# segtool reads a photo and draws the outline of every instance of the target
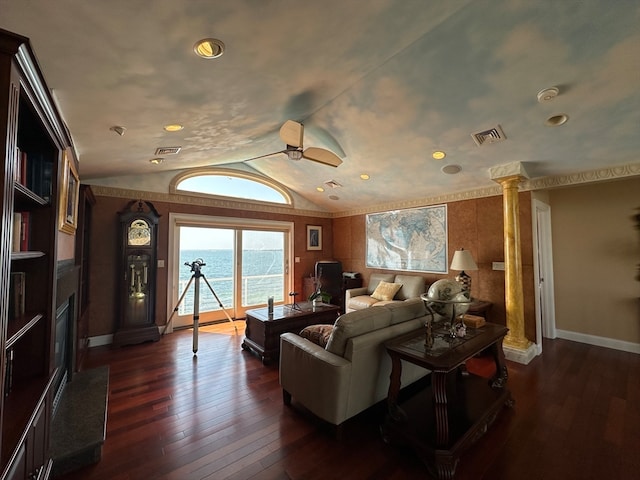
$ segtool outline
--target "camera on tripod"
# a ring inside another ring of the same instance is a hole
[[[206,266],[206,263],[200,258],[197,259],[190,263],[189,262],[185,262],[184,266],[188,266],[191,268],[191,272],[198,274],[200,273],[201,267]]]

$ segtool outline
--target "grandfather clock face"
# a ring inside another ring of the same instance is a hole
[[[147,246],[151,244],[151,229],[149,225],[145,220],[141,219],[134,219],[128,226],[128,230],[127,241],[129,246]]]

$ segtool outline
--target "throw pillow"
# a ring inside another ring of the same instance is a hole
[[[389,301],[393,299],[395,295],[400,289],[402,286],[402,284],[394,283],[389,283],[384,281],[380,281],[373,293],[371,295],[374,299],[382,301]]]
[[[300,333],[300,336],[307,339],[323,348],[325,348],[333,330],[334,326],[326,324],[319,324],[305,327]]]

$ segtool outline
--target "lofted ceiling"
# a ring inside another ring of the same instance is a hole
[[[345,211],[365,205],[394,203],[495,186],[487,170],[494,166],[522,161],[532,179],[619,168],[640,175],[640,3],[636,0],[430,0],[320,0],[156,0],[150,1],[0,0],[0,27],[29,37],[42,69],[76,144],[83,183],[128,175],[152,177],[149,173],[217,165],[250,169],[271,178],[328,212]],[[287,118],[305,124],[304,145],[330,149],[344,160],[337,169],[306,160],[294,161],[281,154],[237,164],[247,159],[285,148],[277,132]],[[203,60],[192,53],[195,42],[210,36],[225,43],[225,53],[217,59]],[[505,141],[478,146],[471,135],[501,126]],[[150,164],[158,147],[182,146],[178,155],[165,155],[161,165]],[[538,91],[557,86],[559,95],[549,101],[538,102]],[[564,125],[548,126],[547,120],[563,113],[569,119]],[[180,132],[166,133],[162,126],[175,123],[185,125]],[[331,179],[342,186],[336,189],[315,190]],[[460,165],[458,174],[443,174],[443,166]],[[447,152],[443,160],[432,159],[434,149]],[[116,125],[126,127],[122,137],[109,128]]]

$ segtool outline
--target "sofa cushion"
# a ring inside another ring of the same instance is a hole
[[[315,325],[311,325],[306,327],[300,332],[300,336],[307,339],[323,348],[325,348],[327,344],[334,327],[333,325],[323,324],[319,324]]]
[[[357,336],[367,332],[387,327],[391,324],[391,312],[385,308],[376,308],[372,309],[359,310],[342,315],[335,322],[334,327],[327,344],[326,350],[342,357],[344,354],[347,342],[352,337]]]
[[[418,297],[426,291],[426,283],[425,278],[419,275],[405,275],[399,274],[395,276],[394,282],[402,284],[402,288],[396,293],[395,299],[400,300],[405,300]]]
[[[391,325],[393,325],[407,321],[416,318],[424,316],[428,313],[424,302],[420,299],[411,299],[406,301],[389,303],[384,307],[391,312]]]
[[[367,292],[370,296],[375,290],[377,286],[380,281],[385,281],[390,283],[394,282],[395,276],[393,273],[372,273],[370,276],[367,287]]]
[[[392,300],[398,291],[402,288],[402,284],[398,283],[391,283],[384,281],[380,281],[374,291],[371,295],[374,299],[382,301],[388,301]]]
[[[359,310],[368,308],[379,302],[379,301],[368,295],[363,295],[354,297],[349,300],[348,307],[353,310]]]

